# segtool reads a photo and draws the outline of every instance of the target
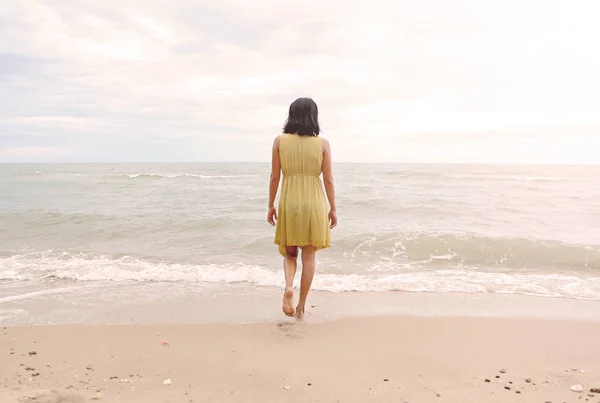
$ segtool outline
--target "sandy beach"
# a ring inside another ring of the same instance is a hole
[[[257,324],[146,325],[76,325],[5,327],[0,332],[0,403],[20,402],[71,403],[92,401],[118,403],[233,402],[502,402],[600,402],[600,394],[589,391],[600,386],[600,322],[528,319],[472,318],[453,317],[423,318],[404,316],[351,318],[322,323],[296,323],[291,321]],[[582,392],[571,391],[573,385],[582,385]]]

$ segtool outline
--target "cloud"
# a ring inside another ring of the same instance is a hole
[[[299,96],[311,96],[318,102],[325,135],[332,141],[339,161],[420,161],[571,162],[600,163],[600,158],[581,151],[600,145],[593,137],[582,133],[599,132],[600,54],[593,51],[600,29],[593,17],[600,9],[595,1],[576,0],[568,4],[543,2],[452,0],[347,2],[343,7],[335,0],[283,3],[275,0],[200,2],[188,0],[130,0],[116,8],[101,0],[43,2],[36,0],[24,0],[1,7],[0,18],[0,143],[0,161],[13,161],[21,158],[58,161],[268,160],[272,139],[280,131],[289,103]],[[497,153],[501,150],[534,147],[528,137],[540,138],[537,152]],[[13,150],[32,150],[49,146],[52,152],[25,155]]]

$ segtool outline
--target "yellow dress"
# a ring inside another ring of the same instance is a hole
[[[301,247],[311,245],[319,249],[330,247],[330,228],[328,220],[328,210],[322,183],[320,177],[322,170],[323,153],[321,138],[313,136],[302,136],[294,134],[284,134],[280,136],[279,153],[283,177],[279,205],[275,239],[275,244],[279,245],[279,253],[285,256],[286,252],[286,246],[296,246]]]

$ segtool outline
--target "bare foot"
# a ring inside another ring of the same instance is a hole
[[[305,311],[304,307],[302,307],[298,306],[296,309],[296,315],[295,313],[296,319],[301,320],[305,317],[304,316]]]
[[[295,311],[293,306],[293,302],[294,292],[292,287],[288,288],[287,288],[284,294],[283,300],[282,309],[285,314],[290,317],[295,315]]]

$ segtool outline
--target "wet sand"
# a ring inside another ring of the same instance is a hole
[[[278,288],[249,286],[244,284],[229,285],[225,288],[219,284],[203,284],[197,288],[185,283],[111,283],[103,285],[85,285],[87,292],[72,292],[73,282],[57,282],[53,288],[32,282],[30,292],[23,294],[0,296],[0,326],[79,324],[101,325],[105,324],[120,325],[136,324],[147,325],[182,324],[275,323],[282,318],[281,304],[282,290]],[[592,321],[600,321],[600,301],[592,301],[557,298],[547,298],[510,294],[476,293],[455,293],[355,292],[335,293],[314,291],[310,294],[307,320],[311,322],[325,322],[354,317],[391,316],[462,317],[495,317]]]
[[[0,402],[78,403],[91,401],[117,403],[216,402],[457,402],[600,402],[600,394],[589,391],[600,386],[600,322],[554,320],[450,317],[422,318],[407,316],[353,318],[321,323],[298,323],[288,321],[254,324],[141,325],[76,325],[7,327],[0,329]],[[573,385],[582,385],[581,393],[570,390]]]

